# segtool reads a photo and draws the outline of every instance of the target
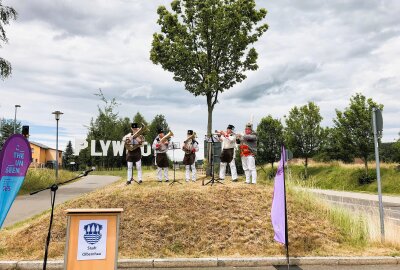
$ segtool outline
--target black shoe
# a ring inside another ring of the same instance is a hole
[[[132,181],[130,180],[126,182],[126,185],[130,185]]]
[[[169,182],[168,178],[166,181],[165,179],[165,182]]]
[[[138,184],[141,184],[142,182],[142,180],[140,180],[139,179]]]
[[[237,182],[239,180],[237,179],[232,179],[232,182]]]

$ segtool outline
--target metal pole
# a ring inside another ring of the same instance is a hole
[[[58,182],[58,154],[59,156],[58,151],[58,119],[55,121],[57,121],[56,136],[56,168],[55,166],[56,172],[56,182]]]
[[[14,129],[13,134],[17,133],[16,132],[16,118],[17,110],[17,106],[15,106],[15,110],[14,125]]]
[[[382,198],[381,180],[380,173],[379,151],[378,144],[378,140],[376,122],[376,108],[373,108],[372,116],[373,120],[373,131],[374,135],[375,155],[376,165],[377,179],[378,189],[379,209],[380,220],[381,234],[381,240],[382,244],[385,240],[384,221],[384,212]]]

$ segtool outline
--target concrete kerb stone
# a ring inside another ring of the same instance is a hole
[[[338,258],[338,264],[341,265],[372,265],[377,264],[375,265],[390,264],[398,264],[398,261],[396,257],[383,256],[381,257],[342,257]]]
[[[13,270],[17,269],[17,261],[1,261],[0,264],[0,270]]]
[[[183,268],[202,267],[217,267],[218,265],[218,259],[216,258],[177,258],[175,259],[154,259],[154,265],[153,263],[154,268]]]
[[[249,258],[196,258],[142,259],[120,259],[118,262],[118,269],[151,268],[180,268],[223,267],[257,267],[279,265],[286,265],[286,257],[251,257]],[[383,257],[291,257],[290,260],[291,265],[383,265],[387,264],[395,265],[400,264],[400,257]],[[0,261],[0,270],[41,270],[43,266],[43,261]],[[62,259],[57,261],[48,261],[47,265],[47,269],[52,270],[63,270],[64,264]]]
[[[154,259],[122,259],[118,260],[118,269],[122,269],[141,268],[153,268],[154,266]]]
[[[256,257],[252,258],[218,258],[218,266],[221,267],[254,267],[263,266],[282,265],[286,265],[286,258],[278,257]]]
[[[19,261],[17,264],[17,270],[33,270],[42,269],[43,267],[43,261]],[[46,265],[46,269],[53,270],[62,270],[64,266],[64,261],[62,260],[49,260]]]
[[[338,265],[339,259],[339,257],[290,257],[290,264],[293,265]]]

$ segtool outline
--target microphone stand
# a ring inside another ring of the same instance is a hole
[[[48,251],[49,246],[51,237],[51,230],[53,221],[54,205],[55,207],[56,190],[57,192],[59,186],[64,185],[75,180],[83,177],[88,175],[90,171],[91,172],[95,169],[91,169],[85,171],[81,174],[71,179],[61,183],[56,183],[52,185],[47,187],[30,193],[30,195],[33,195],[38,193],[42,191],[50,189],[51,193],[51,212],[49,228],[47,237],[46,242],[44,258],[43,266],[43,270],[46,270],[47,263]]]
[[[176,143],[176,145],[173,141],[172,143],[173,157],[173,164],[174,176],[173,181],[169,184],[170,186],[174,184],[176,182],[180,184],[183,184],[180,181],[176,180],[176,163],[174,155],[174,150],[179,148],[179,143]]]

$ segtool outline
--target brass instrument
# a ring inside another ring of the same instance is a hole
[[[130,140],[131,139],[129,139],[125,141],[125,146],[128,151],[133,151],[142,146],[142,143],[138,144],[132,144]],[[132,134],[132,139],[135,139],[140,136],[146,131],[148,130],[146,126],[142,123],[142,127],[134,134]]]
[[[174,136],[173,132],[171,131],[169,131],[164,137],[160,139],[159,143],[162,144],[166,142],[170,137]]]
[[[184,142],[184,143],[183,147],[182,147],[186,154],[190,154],[192,149],[187,146],[187,143],[191,140],[197,137],[195,136],[197,135],[196,132],[192,132],[194,133],[188,137]]]

